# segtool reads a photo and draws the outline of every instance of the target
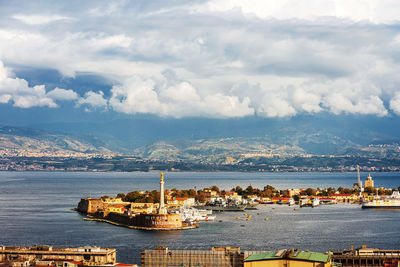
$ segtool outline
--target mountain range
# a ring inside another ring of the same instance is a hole
[[[29,152],[78,155],[85,154],[120,154],[140,156],[147,159],[192,161],[220,163],[230,163],[244,160],[248,158],[301,156],[314,155],[355,155],[379,157],[396,157],[398,153],[398,148],[400,128],[393,124],[394,119],[359,117],[333,116],[308,116],[285,119],[270,119],[253,117],[238,119],[223,119],[189,118],[182,119],[162,118],[145,115],[139,115],[132,118],[108,121],[101,123],[80,122],[72,123],[51,123],[30,125],[30,128],[5,126],[0,127],[0,149]]]

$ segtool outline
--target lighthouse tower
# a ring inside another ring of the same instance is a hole
[[[158,214],[167,214],[167,209],[165,208],[164,199],[164,174],[165,173],[161,172],[160,187],[160,203],[158,211]]]

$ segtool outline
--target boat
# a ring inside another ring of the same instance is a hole
[[[196,206],[197,209],[202,209],[216,211],[243,211],[246,209],[247,205],[228,205],[224,204],[226,205],[212,205]]]
[[[337,204],[337,203],[336,199],[332,198],[321,198],[320,200],[320,204],[323,205],[328,205]]]
[[[270,200],[268,201],[258,200],[260,201],[256,201],[260,204],[274,204],[274,201]]]
[[[257,210],[258,208],[259,203],[255,201],[251,200],[242,200],[242,202],[238,204],[241,204],[246,205],[246,210]]]
[[[191,207],[183,207],[177,212],[180,214],[183,221],[214,221],[216,217],[215,215],[211,215],[209,214],[210,212],[206,210],[201,210]]]
[[[301,207],[315,207],[320,205],[320,202],[318,198],[302,198],[301,200],[300,198],[299,205]]]
[[[371,208],[375,208],[375,209],[379,208],[384,209],[399,209],[400,207],[400,195],[399,191],[393,191],[391,196],[376,198],[373,199],[375,200],[363,200],[362,204],[362,208],[364,209]]]
[[[287,198],[289,199],[285,199],[285,200],[281,199],[276,203],[278,204],[286,204],[290,206],[295,205],[295,202],[293,198]]]
[[[201,205],[195,206],[195,208],[205,210],[220,211],[218,212],[227,211],[243,211],[247,208],[247,204],[240,204],[238,201],[229,199],[226,202],[226,200],[219,197],[214,197],[216,198],[213,198],[208,202],[204,205]]]

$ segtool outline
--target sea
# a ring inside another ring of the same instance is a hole
[[[276,205],[263,205],[257,210],[245,211],[253,217],[248,222],[243,212],[218,212],[216,221],[200,223],[199,229],[178,231],[158,232],[138,230],[115,226],[105,223],[83,220],[84,216],[72,210],[76,207],[81,198],[89,197],[114,196],[136,190],[158,190],[160,174],[156,172],[105,172],[101,173],[87,172],[0,172],[0,245],[15,246],[29,246],[39,244],[68,247],[75,247],[89,245],[117,249],[117,258],[119,262],[140,264],[140,251],[163,246],[172,249],[210,249],[217,246],[239,247],[243,250],[275,250],[285,248],[295,248],[314,251],[342,250],[348,248],[353,244],[358,247],[365,243],[368,247],[384,249],[400,249],[400,210],[364,210],[357,204],[342,204],[321,206],[313,208],[300,208],[296,210],[292,207]],[[267,185],[271,185],[278,189],[297,188],[317,188],[338,187],[351,188],[357,179],[356,173],[248,173],[226,172],[168,172],[165,176],[165,189],[187,189],[191,188],[200,189],[215,185],[222,189],[229,190],[239,185],[243,188],[250,186],[261,189]],[[400,187],[400,173],[371,173],[376,187],[395,188]],[[366,180],[367,173],[361,173],[362,180]]]

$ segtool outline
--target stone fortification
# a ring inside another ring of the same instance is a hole
[[[78,204],[77,210],[80,212],[84,213],[89,214],[95,213],[100,211],[104,211],[105,207],[105,203],[101,200],[103,199],[87,198],[82,198]]]
[[[179,214],[158,214],[154,213],[152,214],[142,214],[136,215],[134,221],[134,225],[138,227],[152,228],[159,229],[169,229],[167,228],[176,229],[180,229],[183,227],[182,222],[181,215]]]

